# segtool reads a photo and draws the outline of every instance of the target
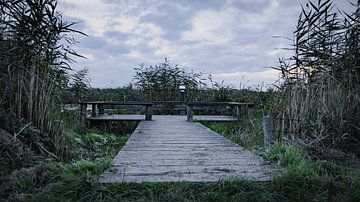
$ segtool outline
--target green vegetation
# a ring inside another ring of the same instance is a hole
[[[210,75],[204,81],[203,74],[186,70],[166,60],[158,65],[147,67],[143,65],[136,69],[135,84],[115,89],[89,89],[86,69],[73,73],[69,65],[74,60],[68,56],[80,56],[67,46],[75,43],[70,33],[80,33],[70,27],[75,23],[64,22],[57,11],[55,0],[29,0],[25,1],[0,1],[0,138],[0,200],[9,201],[115,201],[128,200],[151,201],[342,201],[360,201],[360,137],[360,106],[359,37],[360,3],[354,5],[355,13],[336,12],[330,0],[311,1],[304,7],[294,34],[294,57],[289,61],[280,59],[280,69],[285,82],[277,89],[270,89],[265,92],[260,89],[236,89],[212,80]],[[138,123],[117,124],[113,123],[99,126],[94,130],[73,121],[78,119],[78,111],[63,111],[63,103],[72,103],[82,100],[107,100],[140,101],[149,100],[174,101],[179,99],[178,88],[180,84],[187,85],[189,101],[226,101],[253,102],[257,107],[253,118],[231,123],[204,123],[210,128],[237,143],[260,154],[271,163],[280,167],[279,175],[267,182],[257,182],[238,179],[208,183],[127,183],[101,184],[97,181],[102,172],[109,167],[112,159],[125,143]],[[274,131],[278,141],[270,148],[263,148],[262,117],[266,114],[272,114]]]
[[[201,79],[201,73],[188,72],[183,68],[182,68],[177,65],[173,65],[165,58],[164,62],[158,65],[152,66],[151,65],[147,67],[143,64],[138,68],[135,68],[135,74],[134,79],[135,83],[138,88],[142,93],[145,100],[158,101],[164,101],[179,100],[179,93],[178,93],[180,85],[185,85],[187,89],[188,95],[191,96],[197,88],[201,86],[203,83]]]
[[[25,166],[22,159],[38,155],[45,158],[49,157],[58,160],[68,157],[69,151],[68,138],[66,128],[68,127],[63,120],[62,106],[58,98],[60,90],[68,85],[69,75],[71,71],[70,64],[73,60],[71,56],[80,56],[70,48],[75,41],[72,35],[76,33],[84,34],[71,28],[74,24],[62,20],[62,15],[56,11],[57,3],[53,0],[47,0],[41,1],[29,0],[27,1],[0,1],[0,87],[0,124],[2,131],[0,135],[0,144],[1,148],[0,161],[8,163],[0,166],[5,168],[0,172],[6,173],[15,168]]]
[[[276,164],[283,166],[285,170],[282,175],[268,182],[258,182],[236,179],[229,181],[222,181],[210,183],[190,183],[186,182],[170,183],[127,183],[101,184],[97,182],[99,176],[110,164],[112,158],[124,143],[128,136],[117,137],[109,134],[90,133],[85,140],[76,134],[75,139],[79,138],[86,143],[81,143],[87,148],[91,148],[94,154],[90,158],[68,163],[58,162],[43,164],[37,168],[36,173],[23,171],[17,173],[16,177],[15,189],[21,198],[15,199],[30,201],[118,201],[126,200],[155,201],[205,201],[237,201],[242,200],[265,201],[276,201],[280,200],[291,201],[358,201],[360,197],[359,189],[360,185],[360,169],[353,167],[343,167],[320,161],[313,161],[307,154],[291,145],[279,144],[262,152],[265,158]],[[51,183],[42,184],[46,180]]]
[[[55,162],[43,160],[31,163],[31,167],[26,167],[12,173],[10,177],[4,180],[5,182],[2,186],[0,196],[11,200],[32,200],[37,201],[46,197],[57,201],[71,198],[74,194],[79,200],[82,196],[75,193],[81,193],[82,191],[91,192],[92,186],[97,184],[97,177],[110,166],[111,161],[128,139],[129,135],[116,136],[112,134],[100,133],[98,131],[88,130],[86,134],[82,135],[75,133],[71,134],[71,141],[74,147],[71,152],[73,157],[70,161]],[[77,198],[72,198],[74,202]]]
[[[319,1],[311,1],[305,5],[299,18],[297,27],[294,33],[295,37],[293,42],[294,56],[288,61],[282,61],[278,70],[282,72],[282,76],[285,82],[280,91],[271,112],[274,122],[275,129],[284,138],[299,146],[310,148],[315,152],[324,154],[328,153],[330,148],[355,154],[360,157],[360,124],[359,120],[360,114],[360,51],[359,47],[360,39],[360,2],[353,3],[353,12],[346,13],[335,9],[331,0]]]
[[[251,119],[246,118],[233,122],[223,123],[225,122],[201,122],[206,126],[212,130],[222,135],[233,142],[238,144],[248,149],[258,149],[263,146],[263,142],[262,121],[262,117],[258,116],[257,118]]]

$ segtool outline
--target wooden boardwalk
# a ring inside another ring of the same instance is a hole
[[[123,114],[121,115],[117,114],[109,115],[105,114],[107,115],[100,115],[93,117],[88,117],[87,120],[94,121],[141,121],[145,120],[145,115],[127,115]],[[232,116],[218,115],[196,115],[192,117],[194,118],[193,119],[197,121],[225,121],[223,122],[232,121],[236,121],[237,117]],[[162,120],[162,119],[171,116],[162,115],[153,115],[154,119],[157,120]],[[186,116],[171,115],[172,118],[176,117],[186,120]]]
[[[214,181],[237,178],[257,180],[258,181],[269,180],[271,177],[271,170],[264,162],[262,158],[233,143],[199,123],[187,122],[185,116],[154,116],[152,121],[141,121],[137,128],[126,144],[114,159],[111,168],[106,171],[101,177],[99,181],[103,183],[120,182],[161,182],[182,181],[203,182]]]

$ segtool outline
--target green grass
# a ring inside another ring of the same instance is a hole
[[[256,150],[263,146],[263,142],[262,123],[262,119],[257,117],[252,119],[241,119],[235,122],[202,122],[202,124],[206,126],[212,130],[222,135],[233,142],[238,144],[248,149],[252,149]]]
[[[278,145],[276,148],[265,151],[269,158],[287,168],[283,176],[274,179],[268,182],[256,182],[243,180],[223,181],[208,183],[191,183],[187,182],[169,183],[127,183],[99,184],[97,181],[98,176],[105,167],[107,167],[107,162],[84,162],[68,165],[58,171],[60,176],[57,182],[50,185],[42,192],[36,195],[31,199],[34,201],[53,201],[66,199],[70,201],[121,201],[125,200],[148,201],[262,201],[358,201],[360,198],[358,191],[360,187],[360,179],[358,170],[348,170],[328,164],[315,163],[308,159],[305,154],[298,150],[293,150],[292,146]],[[289,155],[291,152],[295,156]]]
[[[61,162],[51,163],[46,165],[50,173],[51,178],[50,183],[39,187],[36,179],[31,176],[23,177],[18,182],[19,192],[24,194],[23,201],[360,201],[360,167],[345,167],[321,161],[315,161],[305,152],[291,145],[277,143],[271,148],[262,149],[258,139],[260,135],[250,136],[241,143],[250,148],[260,148],[256,151],[262,154],[265,159],[284,168],[283,174],[267,182],[257,182],[238,179],[206,183],[177,182],[173,183],[124,183],[102,184],[97,182],[100,174],[110,166],[112,159],[124,144],[129,136],[117,136],[110,134],[91,133],[87,136],[73,135],[74,141],[84,141],[80,145],[93,153],[90,158],[67,163]],[[245,131],[252,131],[246,127],[246,122],[240,122],[241,126],[236,123],[210,124],[228,137],[237,136],[242,134],[230,135],[238,130]]]

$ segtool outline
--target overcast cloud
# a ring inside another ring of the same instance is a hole
[[[81,21],[74,27],[86,33],[90,37],[76,37],[79,42],[74,48],[88,59],[80,59],[72,66],[76,69],[88,67],[92,87],[117,87],[125,85],[131,82],[134,72],[133,68],[142,63],[149,64],[156,64],[162,62],[166,56],[172,62],[187,68],[211,74],[216,81],[223,81],[237,88],[240,84],[245,85],[272,84],[278,77],[278,73],[269,67],[277,65],[278,57],[287,57],[291,53],[280,49],[290,46],[290,42],[285,39],[272,37],[276,36],[291,37],[301,9],[299,0],[180,0],[176,1],[116,0],[59,0],[59,11],[63,13],[64,19],[70,21]],[[351,6],[344,0],[334,1],[345,9]]]

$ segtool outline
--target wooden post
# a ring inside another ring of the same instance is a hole
[[[235,107],[236,113],[237,118],[240,119],[241,115],[240,112],[240,108],[237,104]]]
[[[186,106],[184,103],[181,103],[181,108],[180,106],[181,110],[180,108],[180,114],[181,116],[185,116],[186,112],[186,108],[185,110]]]
[[[247,109],[247,113],[249,118],[253,118],[254,112],[255,111],[254,107],[248,106]]]
[[[263,125],[264,141],[264,146],[270,146],[272,143],[272,139],[271,122],[271,116],[269,115],[267,115],[263,117]]]
[[[96,116],[96,104],[92,104],[92,111],[91,116],[94,117]]]
[[[81,122],[85,121],[86,117],[86,114],[87,104],[81,103],[80,106],[80,120]]]
[[[104,115],[104,106],[100,104],[98,106],[99,111],[99,115]]]
[[[193,106],[191,106],[187,105],[187,121],[193,121]]]
[[[152,120],[152,106],[150,105],[146,105],[146,111],[145,120]]]

